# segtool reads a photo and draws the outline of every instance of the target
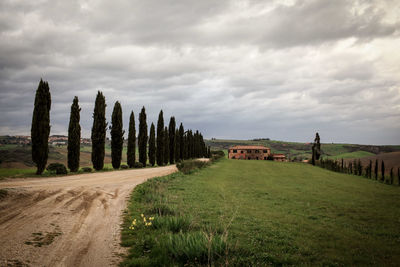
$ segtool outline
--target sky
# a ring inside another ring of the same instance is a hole
[[[67,134],[70,109],[74,96],[78,96],[81,108],[82,136],[90,137],[95,97],[99,89],[105,95],[107,104],[107,121],[111,121],[111,113],[115,102],[120,101],[123,109],[124,129],[128,128],[129,113],[134,110],[137,125],[140,109],[145,106],[149,125],[157,122],[158,113],[162,108],[166,124],[172,115],[187,128],[200,130],[206,138],[242,139],[269,138],[276,140],[307,142],[313,141],[315,132],[319,132],[323,143],[400,144],[400,1],[396,0],[284,0],[280,1],[174,0],[145,1],[117,0],[110,1],[78,0],[53,1],[49,0],[1,0],[0,6],[0,135],[29,135],[32,118],[34,95],[41,78],[48,81],[52,98],[51,119],[51,134]]]

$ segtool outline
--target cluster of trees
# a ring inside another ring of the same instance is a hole
[[[379,165],[379,161],[376,158],[374,165],[372,160],[370,160],[367,166],[363,166],[360,159],[356,159],[346,164],[344,160],[339,161],[330,159],[320,159],[318,166],[337,172],[345,173],[350,174],[361,176],[368,178],[373,179],[390,184],[394,184],[394,180],[395,176],[393,167],[392,169],[391,167],[389,177],[385,176],[385,165],[383,159]],[[400,168],[398,168],[397,173],[398,185],[400,185]],[[378,168],[380,164],[380,169]]]
[[[317,132],[312,148],[312,155],[311,164],[321,166],[319,167],[325,168],[332,171],[350,174],[361,176],[372,179],[373,178],[376,180],[390,184],[394,184],[394,172],[393,168],[391,168],[389,177],[385,178],[385,165],[383,159],[381,162],[380,173],[379,170],[379,163],[377,158],[375,162],[373,169],[373,163],[371,159],[367,166],[363,166],[360,159],[357,160],[355,159],[347,164],[345,162],[342,158],[340,161],[329,159],[325,159],[321,158],[321,154],[320,137]],[[398,185],[400,185],[400,167],[397,171],[398,175]]]
[[[168,126],[164,126],[163,110],[160,111],[157,124],[157,134],[153,123],[151,124],[149,137],[145,107],[143,107],[139,115],[139,127],[136,141],[135,117],[133,111],[130,114],[127,145],[127,163],[130,168],[137,166],[136,157],[136,142],[138,146],[140,166],[146,166],[148,161],[152,167],[156,164],[160,166],[174,163],[186,159],[210,156],[210,149],[206,147],[202,134],[198,131],[194,132],[190,129],[185,131],[182,123],[176,128],[175,117],[171,117]],[[51,100],[48,83],[40,80],[36,93],[31,132],[32,140],[32,158],[37,166],[37,174],[41,174],[44,170],[47,163],[48,153],[48,139],[50,131],[50,114]],[[106,121],[106,103],[104,95],[99,91],[96,97],[93,115],[93,123],[91,135],[92,145],[92,151],[91,158],[94,170],[102,170],[104,166],[106,133],[108,125]],[[72,173],[79,170],[81,130],[80,123],[80,109],[78,97],[74,96],[71,109],[68,133],[68,167]],[[120,168],[124,141],[124,135],[121,104],[117,101],[114,106],[109,129],[111,133],[111,149],[112,165],[114,169]]]

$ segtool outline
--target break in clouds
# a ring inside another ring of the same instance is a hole
[[[29,134],[35,90],[41,77],[49,82],[52,96],[51,134],[67,134],[70,106],[75,95],[80,99],[83,136],[90,136],[95,96],[98,90],[103,91],[108,105],[107,112],[109,119],[115,101],[119,100],[123,107],[125,127],[130,111],[134,110],[137,119],[141,106],[146,106],[149,122],[156,121],[158,113],[163,108],[166,120],[173,115],[187,127],[200,130],[206,137],[246,139],[264,137],[280,140],[308,142],[318,130],[323,142],[341,142],[375,144],[399,144],[400,134],[400,2],[395,0],[320,1],[213,1],[209,0],[161,1],[130,1],[126,0],[106,1],[44,1],[2,0],[0,7],[0,134]]]

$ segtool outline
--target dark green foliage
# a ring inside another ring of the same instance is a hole
[[[149,158],[149,162],[153,167],[155,164],[155,156],[156,152],[155,135],[155,128],[153,123],[152,122],[150,129],[149,146],[149,150],[148,154]]]
[[[106,131],[107,125],[105,115],[106,107],[105,98],[99,90],[96,98],[94,111],[93,116],[93,123],[91,135],[92,145],[92,151],[91,158],[94,170],[100,170],[104,168],[105,147]]]
[[[207,157],[210,158],[211,156],[211,150],[210,146],[208,146]]]
[[[158,166],[160,166],[164,165],[164,126],[163,111],[161,110],[159,114],[158,120],[157,123],[157,138],[156,143],[157,141],[156,148],[156,161]]]
[[[129,125],[128,141],[127,148],[127,163],[130,168],[133,168],[136,160],[136,134],[135,123],[135,119],[133,111],[132,111],[130,116]]]
[[[183,160],[184,159],[185,151],[185,147],[184,132],[184,128],[181,122],[179,129],[179,145],[180,151],[179,156],[179,160]]]
[[[381,180],[384,181],[385,181],[385,167],[384,162],[382,159],[381,166]]]
[[[134,168],[142,168],[145,166],[140,162],[135,162],[134,164]]]
[[[169,133],[169,160],[170,164],[174,164],[175,162],[175,153],[176,139],[175,130],[176,126],[175,117],[171,117],[170,119],[168,131]]]
[[[193,170],[200,169],[209,165],[208,162],[197,160],[184,160],[176,165],[179,171],[183,172],[184,174],[188,174],[192,172]]]
[[[123,128],[122,113],[122,109],[120,103],[117,101],[114,106],[113,112],[112,115],[111,138],[111,147],[112,165],[114,169],[119,169],[119,168],[121,164],[123,145],[123,137],[124,133]]]
[[[164,217],[160,216],[156,216],[153,222],[153,227],[156,229],[162,229],[166,231],[170,231],[175,233],[188,231],[192,220],[189,216],[166,216]]]
[[[375,180],[379,179],[378,178],[378,159],[376,159],[375,164],[374,175],[375,173]]]
[[[390,184],[393,184],[394,179],[393,166],[390,171]]]
[[[92,168],[88,167],[83,167],[82,170],[84,172],[92,172]]]
[[[175,155],[175,162],[179,162],[180,160],[180,146],[179,135],[179,131],[180,130],[176,129],[175,134],[175,146],[174,150],[175,154],[174,157]]]
[[[165,166],[166,165],[167,165],[169,161],[169,155],[170,157],[169,148],[169,137],[168,128],[166,127],[165,126],[163,134],[164,140],[163,144],[164,152],[163,158]]]
[[[44,170],[47,163],[49,149],[48,146],[48,139],[50,131],[50,119],[51,97],[49,90],[49,86],[47,82],[41,79],[39,83],[38,88],[36,92],[32,120],[31,131],[32,153],[32,161],[36,164],[37,168],[36,174],[42,174]]]
[[[358,163],[358,174],[357,172],[358,176],[362,176],[362,171],[363,169],[361,161],[359,158]]]
[[[400,168],[398,168],[398,184],[400,187]]]
[[[147,148],[148,134],[146,118],[146,114],[144,106],[143,107],[140,114],[139,115],[139,133],[138,138],[139,158],[139,162],[142,163],[143,167],[147,166],[146,165],[147,159]]]
[[[320,137],[318,133],[317,131],[312,148],[313,153],[314,157],[314,161],[320,159],[321,153]],[[314,163],[313,165],[315,165]]]
[[[78,103],[78,98],[76,95],[71,106],[71,110],[70,117],[68,132],[68,167],[71,172],[77,172],[79,168],[80,154],[80,140],[81,136],[80,117],[80,112],[81,110]]]
[[[67,169],[64,164],[60,163],[53,163],[49,164],[47,168],[46,168],[49,172],[57,174],[68,174]]]

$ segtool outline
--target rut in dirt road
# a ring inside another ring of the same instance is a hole
[[[166,175],[177,171],[175,166],[88,174],[51,178],[10,179],[0,182],[0,188],[7,188],[8,195],[0,201],[0,266],[14,265],[43,266],[110,266],[117,265],[121,259],[120,254],[125,252],[119,245],[121,216],[131,191],[136,185],[143,182],[149,178]]]

